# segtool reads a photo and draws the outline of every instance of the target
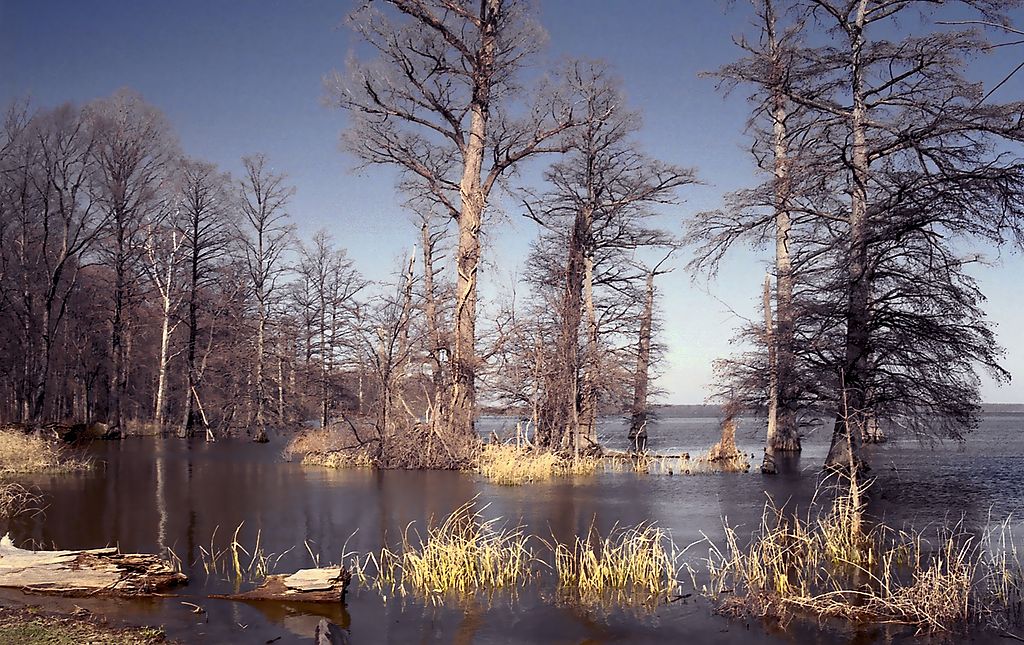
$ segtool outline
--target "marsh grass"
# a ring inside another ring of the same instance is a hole
[[[447,597],[468,598],[480,592],[493,592],[499,590],[513,590],[531,577],[536,558],[530,543],[531,539],[521,525],[511,526],[501,522],[500,518],[485,520],[481,510],[475,510],[475,501],[471,501],[454,510],[440,525],[429,527],[423,537],[408,526],[403,534],[401,543],[393,550],[386,546],[379,551],[362,557],[356,556],[351,560],[352,573],[360,583],[375,588],[383,594],[409,595],[436,603]]]
[[[27,434],[10,430],[0,430],[0,475],[43,473],[61,473],[85,470],[91,467],[91,461],[71,455],[66,448],[37,435]]]
[[[219,526],[214,529],[208,550],[204,545],[199,547],[200,554],[199,561],[208,577],[219,577],[232,583],[237,593],[242,584],[254,583],[258,584],[274,571],[282,558],[294,549],[294,546],[280,553],[267,553],[261,543],[261,530],[257,531],[254,545],[246,549],[240,540],[240,535],[244,522],[241,522],[235,529],[230,542],[226,547],[217,548],[217,536]]]
[[[1020,620],[1022,571],[1009,521],[989,530],[981,540],[964,530],[962,523],[937,527],[933,531],[895,530],[880,523],[868,527],[863,516],[863,488],[855,482],[835,497],[825,512],[805,519],[794,517],[770,501],[765,506],[760,525],[747,546],[742,545],[735,530],[727,526],[725,549],[712,548],[708,563],[712,587],[710,591],[725,612],[772,616],[786,620],[800,613],[821,618],[832,617],[858,622],[907,624],[923,631],[953,631],[973,624],[1006,625]]]
[[[0,482],[0,517],[10,518],[25,512],[40,511],[41,500],[39,495],[20,484],[13,482]]]
[[[682,554],[665,530],[652,523],[644,523],[634,526],[613,528],[606,536],[600,535],[593,526],[585,537],[576,537],[571,545],[553,541],[550,545],[557,577],[560,597],[587,606],[653,606],[677,594],[680,586],[677,576],[680,570],[679,562]]]
[[[562,476],[589,476],[596,472],[601,462],[599,458],[586,457],[574,458],[564,458],[550,451],[542,450],[517,443],[492,442],[483,445],[477,460],[476,471],[492,482],[501,485],[520,485],[533,482],[545,481]]]

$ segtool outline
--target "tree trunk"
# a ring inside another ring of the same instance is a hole
[[[848,305],[844,363],[841,378],[842,399],[826,464],[826,468],[853,469],[867,469],[861,452],[866,410],[866,390],[868,383],[870,277],[868,273],[868,252],[867,189],[869,177],[869,164],[867,150],[867,108],[864,95],[864,72],[861,60],[864,41],[863,32],[867,0],[860,0],[856,23],[851,29],[851,88],[853,107],[851,115],[851,134],[852,138],[851,161],[852,176],[849,233],[848,282]]]
[[[258,305],[258,313],[255,354],[254,387],[255,422],[256,430],[253,440],[259,443],[266,443],[268,439],[266,431],[264,409],[266,400],[264,378],[264,360],[266,325],[266,307],[261,298]]]
[[[578,432],[580,439],[581,448],[592,450],[598,447],[596,420],[597,416],[597,374],[599,367],[598,328],[593,290],[594,274],[594,266],[592,236],[593,218],[592,211],[587,207],[585,226],[586,234],[583,261],[583,304],[585,312],[585,341],[583,357],[582,384],[580,395]]]
[[[159,351],[157,389],[155,401],[154,420],[162,432],[165,422],[165,396],[168,366],[168,356],[170,333],[170,299],[166,295],[163,299],[163,313],[161,329],[161,339]]]
[[[763,291],[763,307],[765,318],[765,325],[764,338],[768,356],[769,387],[768,398],[766,443],[761,472],[767,474],[775,474],[777,471],[775,455],[779,441],[778,433],[779,399],[779,384],[777,338],[773,332],[774,324],[772,312],[771,285],[771,277],[766,274]]]
[[[647,420],[647,404],[649,385],[649,370],[651,350],[654,302],[655,295],[654,284],[655,273],[652,271],[647,274],[646,291],[646,298],[640,324],[636,368],[634,378],[634,392],[630,427],[628,438],[631,449],[639,453],[646,451],[648,437],[646,428]]]
[[[771,301],[766,301],[766,314],[772,334],[770,350],[774,350],[773,374],[775,381],[775,391],[771,405],[775,410],[774,433],[770,432],[765,457],[778,452],[800,452],[801,446],[796,420],[798,396],[795,380],[793,351],[794,335],[794,279],[789,244],[792,224],[790,210],[791,184],[787,124],[787,104],[782,85],[787,72],[776,38],[774,6],[769,0],[766,3],[769,45],[776,77],[772,90],[772,109],[775,183],[774,187],[776,251],[776,322],[773,328],[769,311]]]
[[[111,335],[112,366],[110,377],[110,391],[108,415],[108,432],[114,435],[121,431],[122,417],[122,394],[124,390],[124,344],[125,340],[124,317],[123,313],[126,287],[125,261],[123,248],[124,244],[122,227],[118,225],[118,256],[115,263],[114,311],[112,320]]]
[[[455,435],[467,440],[475,438],[475,418],[477,354],[475,345],[478,265],[480,256],[480,231],[487,195],[480,181],[486,145],[497,41],[499,0],[482,0],[480,41],[473,81],[473,93],[470,104],[470,130],[463,157],[464,168],[460,186],[461,209],[458,217],[459,235],[456,259],[457,270],[451,410],[452,428]]]

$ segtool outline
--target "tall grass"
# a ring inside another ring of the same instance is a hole
[[[879,523],[868,528],[863,516],[863,491],[855,479],[845,491],[837,495],[824,513],[802,519],[789,515],[769,501],[765,506],[760,525],[747,546],[742,545],[735,530],[727,526],[725,549],[712,548],[708,563],[713,595],[721,602],[722,610],[786,618],[798,612],[857,621],[904,624],[931,631],[951,631],[972,624],[1006,623],[1021,616],[1022,569],[1008,522],[988,531],[982,540],[964,530],[962,524],[939,527],[932,532],[895,530]]]
[[[493,442],[483,445],[477,460],[476,471],[492,482],[503,485],[520,485],[533,482],[544,481],[561,476],[584,476],[594,474],[600,463],[600,459],[587,457],[575,458],[565,458],[553,452],[539,449],[520,444]]]
[[[11,430],[0,430],[0,475],[23,474],[47,472],[70,472],[88,469],[92,465],[89,460],[76,457],[70,454],[66,448],[37,435],[27,434]]]
[[[257,531],[254,545],[248,548],[243,545],[239,538],[244,522],[235,527],[230,543],[222,548],[217,546],[217,536],[219,526],[214,529],[208,550],[204,545],[199,547],[200,554],[199,561],[208,577],[220,577],[227,580],[233,584],[237,593],[243,583],[260,583],[275,570],[281,559],[291,551],[294,547],[279,553],[267,553],[261,543],[261,530]]]
[[[39,509],[40,496],[18,483],[0,481],[0,518],[14,516],[24,512]]]
[[[571,545],[556,542],[551,546],[561,595],[587,605],[628,604],[654,604],[675,594],[679,587],[678,579],[680,552],[666,531],[652,523],[643,523],[635,526],[613,528],[607,536],[600,536],[592,526],[585,539],[577,536]]]
[[[514,588],[531,577],[535,555],[530,544],[531,540],[522,527],[500,524],[500,519],[484,520],[480,511],[475,510],[475,502],[471,500],[453,511],[441,524],[428,528],[425,538],[406,528],[400,545],[393,550],[385,546],[379,551],[353,560],[354,575],[357,580],[385,592],[398,593],[436,601],[445,596],[468,597],[478,592]]]

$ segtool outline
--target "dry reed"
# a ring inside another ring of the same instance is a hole
[[[13,482],[0,482],[0,517],[13,517],[21,513],[35,510],[39,510],[40,496],[20,484]]]
[[[838,494],[826,512],[803,520],[789,515],[769,501],[748,547],[741,546],[736,531],[727,526],[725,551],[712,547],[708,562],[713,594],[725,611],[789,618],[797,611],[820,617],[836,617],[859,622],[909,624],[923,631],[951,631],[972,624],[1005,624],[1021,615],[1022,570],[1008,522],[986,532],[986,539],[979,541],[959,524],[940,527],[931,540],[923,531],[897,531],[880,524],[867,529],[863,516],[862,501],[863,489],[854,481],[845,492]]]
[[[3,429],[0,433],[0,475],[40,473],[45,472],[70,472],[88,469],[91,465],[91,461],[70,455],[65,448],[40,436]]]
[[[587,457],[573,458],[564,458],[553,452],[510,443],[491,442],[483,446],[478,457],[475,470],[492,482],[503,485],[516,485],[547,480],[561,476],[585,476],[593,474],[600,464],[600,459]]]

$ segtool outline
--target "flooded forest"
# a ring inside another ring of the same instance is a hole
[[[1024,639],[1024,559],[1015,542],[1024,505],[1024,403],[992,403],[1024,354],[1018,274],[1024,235],[1024,3],[1018,0],[755,0],[715,3],[493,0],[380,0],[331,4],[325,25],[310,6],[290,5],[264,58],[231,63],[260,75],[246,105],[274,125],[192,126],[201,99],[166,106],[111,67],[68,87],[4,84],[0,155],[0,643],[772,643],[1005,642]],[[696,74],[659,75],[655,84],[704,89],[722,112],[698,112],[654,91],[629,92],[636,69],[677,65],[653,44],[680,26],[687,35],[722,27]],[[209,71],[166,79],[182,97],[207,86],[226,97],[234,86],[218,69],[231,44],[204,41],[198,21],[173,10]],[[282,51],[303,50],[293,24],[343,42],[312,61],[316,95],[288,97]],[[682,132],[706,130],[725,145],[689,149],[660,143],[645,114]],[[311,176],[340,186],[341,203],[308,213]],[[45,18],[0,5],[0,33],[29,27]],[[308,137],[327,139],[344,172],[324,171]],[[151,30],[160,20],[141,9],[108,27]],[[646,10],[662,17],[645,40],[630,20]],[[12,71],[28,61],[28,36],[14,41]],[[241,136],[247,152],[227,160],[195,150],[236,149]],[[285,119],[281,101],[301,102],[305,121]],[[717,356],[707,359],[700,338],[715,338]],[[272,19],[243,16],[240,29]]]

